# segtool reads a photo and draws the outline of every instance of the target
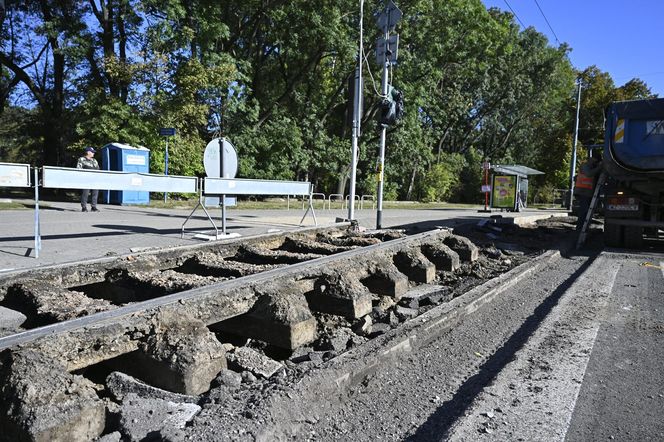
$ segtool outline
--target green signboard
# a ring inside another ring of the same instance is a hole
[[[492,208],[514,209],[516,203],[517,177],[512,175],[493,175],[492,200]]]

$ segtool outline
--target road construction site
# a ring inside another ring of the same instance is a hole
[[[540,216],[516,220],[467,214],[463,219],[400,223],[392,229],[376,231],[346,223],[268,233],[231,240],[161,248],[93,258],[0,273],[0,416],[5,440],[412,440],[656,440],[664,438],[662,372],[656,368],[664,360],[662,290],[664,256],[658,243],[638,254],[602,248],[599,226],[592,230],[586,248],[573,251],[575,218]]]

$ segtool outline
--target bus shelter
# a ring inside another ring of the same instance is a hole
[[[527,206],[528,192],[528,177],[534,175],[543,175],[543,172],[521,165],[492,165],[491,207],[511,211],[519,211]]]

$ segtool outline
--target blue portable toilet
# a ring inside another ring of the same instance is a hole
[[[102,170],[145,173],[149,173],[149,156],[150,150],[144,147],[135,147],[119,143],[111,143],[106,145],[101,149],[102,163]],[[106,203],[123,205],[142,204],[149,204],[149,192],[127,191],[107,191],[102,193],[102,198]]]

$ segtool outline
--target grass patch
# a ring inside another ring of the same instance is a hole
[[[12,201],[10,202],[0,202],[0,210],[21,210],[34,209],[34,202],[29,203],[25,202]],[[40,209],[49,208],[49,205],[40,202]]]

